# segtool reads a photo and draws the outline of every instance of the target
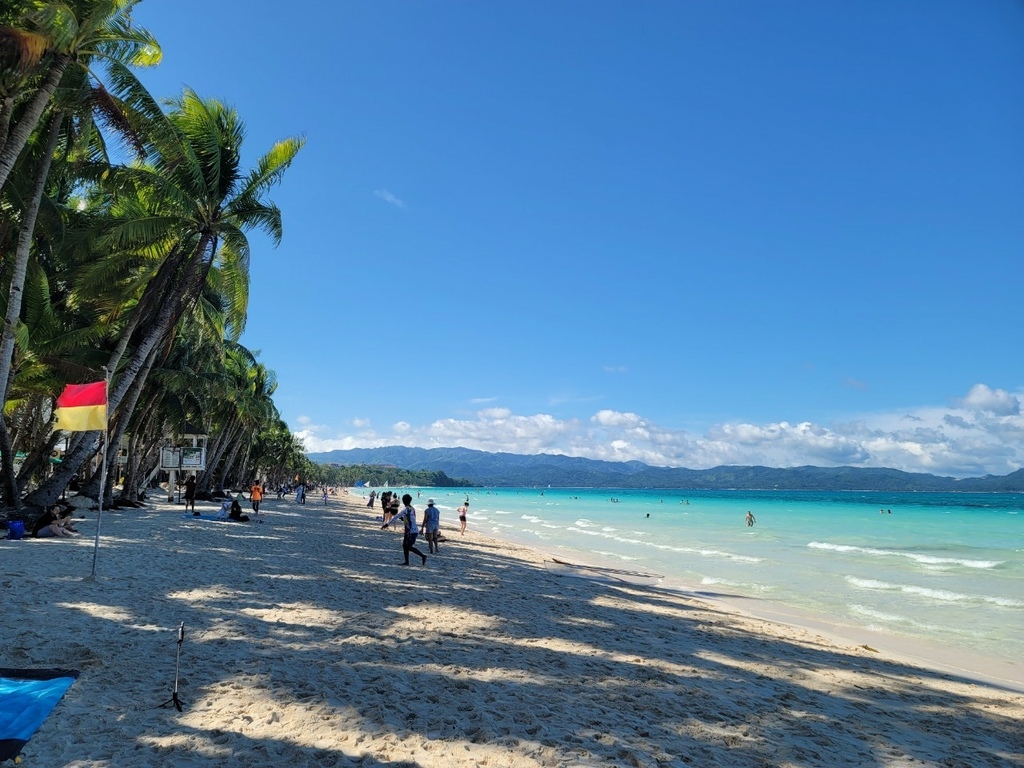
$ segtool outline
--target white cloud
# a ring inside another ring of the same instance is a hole
[[[1001,389],[992,390],[988,386],[979,383],[974,385],[968,394],[962,401],[965,409],[988,412],[998,416],[1014,416],[1020,414],[1020,402],[1018,398]]]
[[[373,194],[379,198],[399,208],[405,208],[405,202],[386,189],[377,189]]]
[[[554,453],[612,461],[640,461],[655,466],[707,468],[725,464],[788,467],[806,465],[829,466],[890,467],[906,471],[958,476],[1006,474],[1024,466],[1024,422],[1019,405],[1021,395],[977,385],[951,407],[922,407],[909,412],[869,414],[848,422],[826,425],[809,422],[752,424],[740,422],[716,424],[699,435],[654,424],[637,413],[600,409],[587,420],[560,419],[548,414],[518,415],[506,408],[486,408],[467,419],[441,419],[422,426],[399,421],[388,436],[369,431],[329,439],[318,436],[322,428],[309,426],[298,432],[311,452],[360,447],[379,447],[398,444],[426,448],[456,446],[494,452],[527,454]]]

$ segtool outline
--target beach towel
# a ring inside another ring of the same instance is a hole
[[[204,521],[235,522],[228,518],[215,515],[204,514],[196,516],[190,513],[181,515],[181,518],[187,520]]]
[[[0,761],[13,760],[50,713],[78,675],[78,671],[55,669],[0,669]]]

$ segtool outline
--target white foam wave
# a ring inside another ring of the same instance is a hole
[[[883,632],[894,624],[898,624],[911,627],[919,631],[946,636],[953,634],[965,637],[978,637],[982,635],[971,628],[944,626],[926,622],[917,621],[907,616],[889,613],[858,604],[852,604],[848,607],[852,612],[882,623],[882,625],[866,625],[869,630]]]
[[[715,549],[704,549],[688,547],[683,547],[661,544],[650,544],[653,548],[684,554],[695,554],[705,557],[723,559],[735,562],[754,563],[758,563],[763,562],[763,558],[727,552]]]
[[[827,550],[843,553],[863,554],[881,557],[899,557],[906,558],[925,566],[939,567],[960,566],[978,569],[990,569],[1002,565],[1004,561],[988,560],[977,560],[962,558],[952,558],[916,553],[856,546],[813,541],[808,544],[808,548]]]
[[[636,561],[642,559],[638,557],[628,556],[621,553],[610,552],[595,550],[596,553],[604,557],[612,558],[624,561]]]
[[[981,602],[1008,608],[1024,608],[1024,601],[1011,598],[983,595],[969,594],[904,584],[895,584],[872,579],[865,579],[852,576],[845,576],[846,581],[853,586],[863,589],[883,591],[893,591],[941,602]]]
[[[720,586],[740,589],[749,592],[760,593],[762,594],[771,592],[774,588],[770,585],[750,583],[717,577],[706,576],[701,579],[701,585],[706,586]]]

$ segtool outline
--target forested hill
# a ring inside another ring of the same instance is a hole
[[[531,486],[688,489],[692,490],[751,489],[1006,492],[1024,491],[1024,468],[1007,475],[959,479],[883,468],[817,467],[774,468],[753,466],[723,466],[705,470],[654,467],[638,462],[615,463],[557,455],[523,455],[487,452],[458,448],[423,449],[394,446],[385,448],[341,450],[307,455],[312,460],[320,463],[389,465],[404,469],[441,471],[452,478],[463,479],[480,486],[527,487]]]

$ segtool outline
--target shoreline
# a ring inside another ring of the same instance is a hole
[[[423,566],[400,567],[400,533],[381,531],[357,494],[299,506],[289,499],[265,501],[265,525],[183,520],[183,506],[157,501],[144,510],[104,511],[97,581],[87,583],[96,513],[86,511],[80,539],[0,542],[6,640],[0,667],[58,666],[80,669],[79,678],[22,752],[25,766],[273,765],[559,766],[729,764],[893,765],[916,761],[977,765],[1024,761],[1024,695],[839,642],[828,634],[746,615],[732,606],[658,585],[565,576],[541,550],[476,534],[455,535]],[[181,661],[182,713],[160,708],[173,682],[178,622],[186,622]]]
[[[656,585],[662,589],[678,594],[681,599],[699,600],[751,619],[766,621],[799,630],[821,633],[839,645],[868,646],[874,651],[940,672],[958,675],[984,685],[991,685],[1024,694],[1024,666],[1009,659],[971,652],[919,638],[906,637],[832,621],[826,616],[818,615],[764,598],[709,590],[693,583],[669,579],[657,574],[644,574],[657,577]],[[616,558],[555,548],[548,548],[513,540],[514,545],[530,549],[551,558],[576,558],[579,574],[564,568],[566,575],[600,580],[601,569],[607,572],[622,571]],[[619,580],[642,585],[644,580],[619,576]],[[486,534],[476,534],[481,538],[492,538],[496,541],[505,541]],[[652,578],[648,583],[654,585]]]

